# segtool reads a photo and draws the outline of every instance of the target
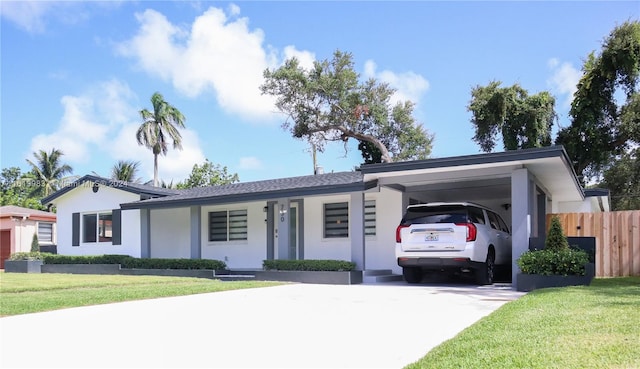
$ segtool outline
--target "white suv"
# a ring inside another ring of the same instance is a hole
[[[409,205],[396,232],[396,256],[398,265],[402,267],[404,279],[409,283],[419,283],[422,279],[424,271],[474,272],[477,284],[493,284],[496,266],[503,266],[509,269],[511,265],[511,237],[508,226],[497,213],[488,208],[469,202],[440,203]]]

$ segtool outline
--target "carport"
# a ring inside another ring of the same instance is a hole
[[[484,205],[497,211],[508,224],[512,232],[513,264],[512,280],[514,288],[518,269],[514,261],[529,248],[530,238],[545,238],[545,217],[547,213],[569,211],[577,207],[584,207],[585,194],[572,167],[570,159],[562,146],[552,146],[543,148],[529,149],[427,160],[366,165],[361,168],[365,182],[377,180],[378,187],[391,188],[402,193],[403,209],[410,204],[440,201],[470,201]]]

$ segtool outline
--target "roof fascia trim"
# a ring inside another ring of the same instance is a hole
[[[495,153],[487,153],[452,157],[428,159],[415,161],[369,164],[361,166],[360,170],[364,174],[370,174],[400,171],[441,168],[450,167],[475,165],[482,164],[500,163],[512,161],[522,161],[535,159],[539,159],[564,155],[568,163],[571,163],[563,147],[559,145],[533,149],[513,150]]]
[[[146,191],[131,186],[123,185],[124,181],[113,180],[91,175],[85,175],[68,185],[41,200],[42,205],[46,205],[59,197],[82,185],[87,182],[92,182],[113,188],[136,194],[148,194],[160,196],[168,196],[168,194],[161,192],[152,190]]]
[[[145,203],[144,201],[127,203],[120,204],[121,209],[125,210],[132,209],[146,209],[173,208],[195,206],[227,204],[238,202],[264,201],[290,197],[302,197],[320,195],[325,195],[352,192],[366,191],[377,186],[377,179],[371,181],[337,185],[329,185],[318,187],[304,188],[236,194],[205,197],[197,197],[186,199],[172,199],[169,197],[162,200]]]

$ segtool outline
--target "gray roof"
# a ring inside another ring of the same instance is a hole
[[[437,168],[463,166],[479,164],[498,163],[519,160],[519,161],[561,156],[565,158],[566,162],[571,163],[571,161],[563,146],[559,145],[539,148],[512,150],[501,152],[484,153],[471,155],[449,157],[410,161],[386,163],[381,163],[364,165],[359,169],[365,174],[389,172],[407,170]],[[575,178],[575,174],[572,167],[570,169],[573,173]]]
[[[562,145],[541,148],[517,150],[495,153],[490,153],[402,162],[363,165],[359,171],[332,173],[266,180],[217,186],[201,187],[183,190],[166,189],[131,183],[121,184],[108,179],[87,175],[75,182],[93,181],[131,192],[147,195],[153,198],[121,204],[121,209],[164,208],[184,207],[198,205],[226,204],[237,202],[262,201],[283,198],[311,196],[363,191],[377,186],[377,178],[366,182],[364,174],[370,174],[432,168],[441,168],[480,164],[502,163],[512,161],[521,161],[555,157],[561,157],[565,163],[572,163]],[[60,196],[76,186],[71,185],[42,200],[45,204]],[[575,185],[582,191],[571,165],[567,164]]]
[[[173,195],[180,192],[179,190],[162,188],[141,184],[115,180],[107,178],[91,175],[85,175],[52,194],[42,199],[41,203],[45,205],[75,188],[87,182],[97,183],[103,186],[107,186],[136,194],[145,195],[153,197]]]
[[[375,186],[377,183],[363,183],[363,175],[359,172],[340,172],[296,177],[275,179],[215,186],[193,188],[181,191],[177,194],[169,196],[121,204],[122,209],[156,208],[229,203],[236,202],[259,201],[288,197],[296,197],[358,191],[362,191]]]

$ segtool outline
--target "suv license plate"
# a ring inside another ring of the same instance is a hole
[[[438,241],[439,237],[439,236],[434,234],[430,234],[425,236],[425,241]]]

